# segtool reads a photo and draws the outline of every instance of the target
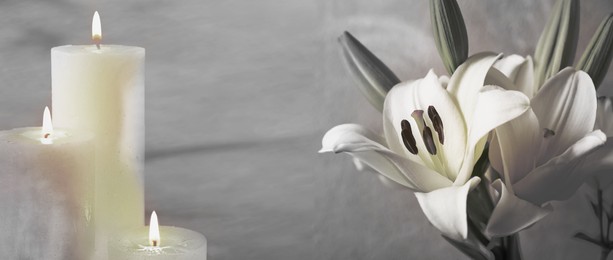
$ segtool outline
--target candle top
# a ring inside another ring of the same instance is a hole
[[[110,241],[110,247],[114,250],[134,255],[146,256],[157,255],[173,256],[174,255],[181,256],[199,253],[206,252],[206,248],[207,240],[203,235],[197,232],[183,228],[167,226],[160,226],[159,229],[160,236],[163,241],[159,246],[151,246],[148,234],[149,227],[140,227],[124,233],[117,239]]]
[[[104,45],[100,45],[100,50],[94,45],[66,45],[54,47],[51,50],[52,53],[60,53],[70,55],[94,55],[99,54],[110,55],[127,56],[125,55],[143,56],[145,55],[145,49],[141,47],[134,46],[116,45],[110,45],[106,44]]]

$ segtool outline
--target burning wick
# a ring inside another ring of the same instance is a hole
[[[93,16],[92,25],[92,39],[98,50],[99,48],[100,50],[100,45],[102,37],[101,27],[101,23],[99,13],[96,11]]]
[[[150,245],[154,247],[158,247],[160,243],[160,240],[159,227],[157,215],[155,211],[153,211],[151,215],[149,229],[149,239]]]
[[[41,131],[42,137],[40,140],[42,144],[52,144],[53,140],[50,138],[52,133],[53,133],[53,129],[50,112],[48,108],[49,107],[45,107],[43,118],[42,128]]]

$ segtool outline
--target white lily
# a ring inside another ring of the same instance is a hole
[[[479,183],[479,177],[471,177],[474,164],[483,152],[488,133],[493,129],[524,113],[529,107],[529,99],[519,91],[508,91],[495,86],[484,86],[485,77],[494,63],[500,56],[484,53],[471,56],[463,65],[459,66],[445,88],[431,70],[425,78],[399,84],[393,87],[386,96],[383,113],[384,136],[380,136],[359,125],[347,124],[337,126],[329,130],[322,139],[322,152],[348,153],[370,167],[393,181],[414,191],[419,203],[430,222],[449,238],[463,241],[468,235],[466,208],[466,198],[469,191]]]
[[[591,173],[585,170],[585,158],[606,142],[606,136],[599,130],[593,130],[596,117],[596,92],[591,78],[584,72],[568,67],[549,79],[543,86],[534,86],[532,60],[513,55],[500,61],[495,67],[500,71],[492,70],[487,79],[510,89],[522,91],[531,98],[531,109],[519,117],[497,128],[489,150],[489,157],[493,168],[501,174],[502,180],[496,180],[491,186],[498,191],[498,201],[485,232],[494,237],[510,235],[528,227],[542,218],[552,210],[548,202],[555,200],[564,200],[570,197]],[[499,75],[505,74],[508,79]]]

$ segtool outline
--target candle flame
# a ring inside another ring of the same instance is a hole
[[[100,17],[98,12],[96,11],[94,12],[92,23],[92,39],[98,48],[99,50],[100,46],[100,43],[102,38],[101,25]]]
[[[160,243],[160,237],[158,220],[157,215],[155,211],[153,211],[151,215],[149,229],[149,242],[151,246],[159,247]]]
[[[53,143],[51,136],[53,133],[53,129],[51,117],[48,107],[45,107],[44,113],[43,116],[43,120],[41,132],[42,137],[40,138],[41,143],[45,144],[49,144]]]

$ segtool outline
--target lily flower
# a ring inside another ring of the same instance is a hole
[[[445,86],[439,80],[432,70],[422,79],[400,83],[392,88],[385,98],[383,113],[384,135],[380,136],[362,126],[354,124],[339,125],[329,130],[323,138],[321,152],[347,153],[391,180],[414,191],[420,205],[428,220],[446,236],[459,241],[467,239],[468,235],[466,204],[467,195],[480,181],[479,177],[471,177],[475,163],[482,153],[490,131],[497,127],[522,114],[529,108],[529,100],[522,92],[505,90],[499,87],[484,85],[486,75],[499,56],[486,53],[481,53],[468,58],[465,63],[458,67]]]
[[[540,87],[533,83],[532,62],[530,58],[525,59],[514,55],[500,61],[487,80],[497,82],[509,89],[523,91],[531,100],[531,108],[522,115],[497,128],[489,150],[489,157],[492,167],[502,176],[491,185],[498,193],[497,203],[486,229],[486,234],[493,237],[506,236],[517,232],[533,224],[548,214],[552,209],[548,202],[556,200],[567,200],[592,172],[586,170],[587,164],[586,158],[605,143],[606,137],[602,131],[594,129],[597,105],[595,88],[591,78],[584,72],[569,68],[564,69],[548,80]],[[502,74],[509,78],[498,77]]]

